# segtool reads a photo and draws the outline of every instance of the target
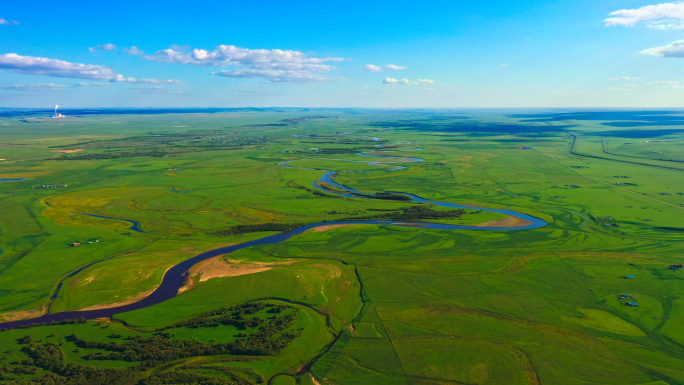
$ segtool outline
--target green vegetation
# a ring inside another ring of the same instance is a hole
[[[385,200],[407,201],[411,201],[412,199],[406,195],[393,193],[378,192],[380,193],[366,194],[352,194],[355,196],[363,197],[367,198]]]
[[[288,224],[272,223],[265,223],[267,224],[249,225],[239,225],[226,230],[219,231],[214,233],[214,235],[221,236],[226,236],[258,232],[287,232],[303,226],[305,225],[301,223]]]
[[[434,210],[430,207],[425,205],[417,205],[414,206],[398,208],[397,211],[389,210],[381,210],[384,212],[373,215],[350,218],[350,220],[378,220],[411,221],[443,219],[448,220],[461,218],[467,211],[463,209],[451,210]],[[393,200],[390,198],[376,198],[379,199],[388,199]],[[377,196],[382,194],[380,193],[374,195]],[[372,212],[377,210],[368,210]]]
[[[478,225],[494,222],[505,226],[512,218],[478,208],[508,209],[546,220],[549,225],[535,230],[493,231],[487,229],[459,231],[389,225],[323,225],[278,244],[254,246],[221,257],[228,263],[199,266],[192,287],[166,302],[106,319],[34,325],[0,332],[0,384],[314,384],[617,384],[684,384],[684,272],[669,266],[684,264],[684,186],[681,129],[653,130],[655,116],[625,112],[511,115],[503,112],[331,111],[284,110],[206,114],[96,115],[58,121],[46,119],[30,124],[17,117],[0,117],[0,179],[27,179],[0,183],[0,321],[34,318],[43,313],[109,307],[137,301],[152,293],[170,267],[206,251],[291,230],[313,223],[373,220]],[[365,193],[342,197],[343,190],[319,181],[324,170],[336,170],[335,181]],[[416,203],[400,192],[474,208],[452,209]],[[132,223],[81,214],[136,221],[142,233],[131,229]]]
[[[30,383],[87,384],[164,383],[190,378],[222,384],[258,384],[266,382],[264,377],[249,364],[262,368],[269,362],[274,370],[273,364],[282,361],[281,356],[287,353],[295,340],[309,337],[319,329],[310,318],[312,311],[295,306],[261,302],[256,302],[236,306],[199,317],[205,322],[188,322],[164,328],[175,331],[205,329],[210,329],[213,333],[228,337],[230,341],[222,342],[183,338],[169,332],[159,332],[152,335],[126,330],[122,333],[111,333],[112,329],[122,329],[115,324],[85,324],[61,326],[46,326],[42,328],[72,334],[62,337],[53,333],[38,341],[32,342],[30,335],[11,342],[13,331],[6,331],[0,335],[4,347],[17,346],[18,350],[5,351],[4,364],[0,371],[0,378],[5,381],[16,380],[32,375]],[[92,341],[78,335],[76,331],[84,333],[91,339],[95,333],[100,341]],[[206,322],[208,319],[221,319],[218,323]],[[315,331],[303,331],[309,327]],[[38,330],[42,335],[45,330]]]

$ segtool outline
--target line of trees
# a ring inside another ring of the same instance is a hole
[[[173,335],[169,333],[160,332],[149,338],[136,337],[124,342],[113,341],[101,342],[88,341],[72,334],[71,338],[79,348],[94,349],[100,349],[112,353],[106,354],[99,352],[88,354],[84,358],[88,360],[108,360],[134,362],[139,361],[158,362],[162,363],[190,357],[209,356],[227,354],[261,356],[278,354],[300,335],[296,331],[287,330],[297,318],[298,313],[294,312],[283,316],[274,316],[273,319],[253,334],[242,337],[233,342],[221,343],[207,343],[197,340],[172,339]]]
[[[161,331],[184,327],[188,328],[211,327],[216,327],[222,325],[231,325],[243,330],[261,325],[265,321],[257,317],[248,317],[270,307],[268,313],[275,313],[270,310],[284,308],[292,308],[289,306],[276,305],[260,303],[247,303],[228,308],[221,308],[201,315],[197,317],[192,318],[157,329],[157,331]]]
[[[384,210],[371,210],[374,211],[380,211],[384,213],[370,216],[361,216],[350,218],[341,219],[341,221],[375,220],[409,221],[413,221],[435,219],[457,219],[466,214],[466,211],[462,209],[443,211],[432,210],[428,205],[417,205],[408,207],[401,208],[397,211],[389,212],[384,212]]]
[[[212,233],[212,235],[219,236],[226,236],[243,234],[248,233],[272,231],[283,232],[289,231],[305,226],[303,223],[263,223],[265,224],[245,225],[238,225],[225,230],[223,230]]]
[[[406,195],[402,194],[382,192],[377,192],[379,193],[366,194],[360,193],[356,193],[352,195],[356,196],[363,197],[374,199],[385,200],[410,201],[414,200],[412,198]]]

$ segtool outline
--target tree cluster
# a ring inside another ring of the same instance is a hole
[[[293,312],[282,316],[274,316],[270,322],[266,323],[257,331],[250,335],[243,334],[235,342],[219,343],[206,343],[196,340],[172,339],[173,334],[161,332],[149,338],[143,338],[139,336],[123,342],[114,341],[102,342],[95,342],[87,341],[75,335],[70,336],[79,348],[99,349],[112,353],[108,354],[100,352],[85,355],[86,360],[113,360],[133,362],[140,361],[166,362],[188,357],[207,356],[226,354],[259,356],[270,355],[276,355],[286,348],[300,334],[288,330],[297,317],[297,313]],[[204,319],[196,323],[185,325],[197,327],[214,327],[231,322],[223,317],[218,318],[223,322],[217,322],[212,319]],[[257,317],[253,317],[248,323],[255,327],[265,322]]]
[[[281,307],[285,305],[276,306],[271,304],[266,304],[258,302],[237,305],[229,308],[222,308],[208,312],[196,317],[188,319],[156,330],[161,331],[183,327],[193,328],[202,327],[215,327],[221,325],[232,325],[244,330],[248,327],[254,327],[260,325],[248,326],[246,322],[243,327],[242,321],[253,321],[255,317],[250,318],[249,315],[255,314],[267,308]],[[289,305],[284,308],[291,308]],[[262,319],[259,324],[264,322]]]
[[[300,223],[263,223],[265,224],[247,225],[241,225],[235,226],[225,230],[218,231],[213,233],[213,235],[218,236],[226,236],[242,234],[248,233],[272,231],[283,232],[289,231],[305,226],[304,224]]]
[[[12,380],[9,375],[10,371],[15,374],[36,374],[38,368],[51,372],[28,381],[29,384],[44,385],[123,385],[134,379],[134,373],[131,369],[101,368],[81,365],[65,362],[65,356],[57,343],[49,342],[45,344],[34,343],[22,350],[31,358],[25,360],[10,362],[14,365],[21,365],[21,367],[12,369],[6,367],[0,370],[0,378]],[[18,385],[23,382],[13,382]]]
[[[407,195],[394,193],[379,192],[377,193],[369,194],[355,193],[352,195],[356,196],[369,198],[374,199],[387,200],[408,201],[412,201],[413,199]]]
[[[387,212],[382,211],[383,213],[370,216],[361,216],[353,218],[349,218],[341,219],[341,221],[347,221],[351,220],[355,221],[360,220],[381,220],[404,221],[412,221],[436,219],[456,219],[467,213],[462,209],[443,211],[432,210],[428,205],[418,205],[401,208],[397,211]],[[371,210],[374,211],[379,211],[381,210]]]
[[[239,385],[263,384],[264,380],[254,369],[222,366],[180,365],[167,372],[153,372],[151,376],[140,380],[151,369],[182,358],[222,355],[259,356],[280,354],[299,334],[291,328],[297,317],[297,310],[287,305],[276,305],[257,302],[219,309],[165,328],[148,338],[137,336],[120,341],[95,342],[86,340],[74,334],[68,337],[80,349],[97,349],[102,351],[88,354],[83,357],[87,360],[141,362],[135,366],[127,368],[104,368],[68,363],[58,343],[50,342],[43,344],[31,343],[32,338],[27,336],[18,341],[31,344],[21,349],[30,358],[13,362],[0,368],[0,381],[6,381],[10,384],[53,385],[126,385],[130,384],[147,385],[170,384]],[[231,325],[246,329],[257,328],[252,334],[241,333],[237,341],[225,343],[205,343],[197,340],[173,339],[174,335],[163,330],[184,327],[215,327],[222,325]],[[41,369],[50,372],[36,377],[26,382],[20,381],[22,375],[37,375]],[[253,315],[264,310],[273,315],[268,322]],[[227,357],[219,360],[240,361],[247,357]],[[109,337],[122,337],[116,333]]]

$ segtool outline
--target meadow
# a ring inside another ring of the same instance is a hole
[[[307,224],[371,217],[424,205],[398,200],[339,196],[334,188],[320,190],[313,184],[328,170],[336,170],[335,182],[365,192],[402,192],[433,200],[472,206],[459,218],[428,219],[422,222],[480,225],[505,222],[506,216],[477,208],[509,209],[545,220],[549,225],[531,230],[439,230],[383,224],[335,225],[310,230],[281,243],[242,249],[190,270],[185,288],[173,299],[111,318],[0,331],[0,383],[132,384],[213,382],[219,384],[684,384],[684,273],[669,266],[684,264],[684,155],[681,126],[656,127],[660,121],[677,122],[682,112],[621,111],[568,113],[517,111],[398,111],[267,109],[214,112],[170,111],[141,115],[117,113],[37,120],[0,114],[0,179],[23,179],[0,184],[0,322],[28,319],[49,313],[120,306],[143,298],[156,289],[168,268],[203,252],[260,238]],[[187,340],[175,355],[96,358],[117,352],[111,341],[136,349],[137,340],[168,347]],[[217,319],[220,309],[232,309],[232,322],[198,327],[197,320]],[[277,334],[264,325],[295,313]],[[269,306],[247,316],[241,309],[255,303]],[[252,327],[237,323],[254,317],[264,321]],[[48,366],[39,354],[56,356],[64,356]]]

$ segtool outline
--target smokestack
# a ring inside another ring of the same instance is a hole
[[[55,117],[59,116],[57,114],[57,109],[61,106],[57,105],[56,104],[55,111]]]

